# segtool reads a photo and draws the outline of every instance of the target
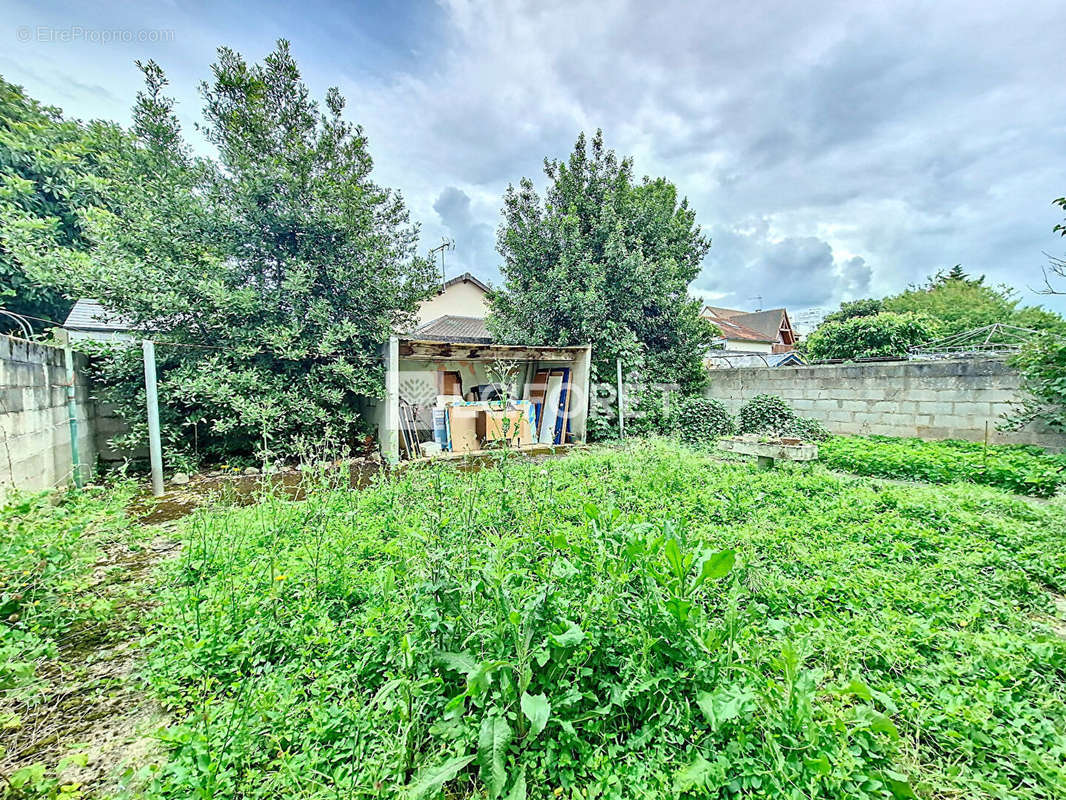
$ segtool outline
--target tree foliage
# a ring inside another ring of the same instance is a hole
[[[260,450],[289,451],[300,437],[353,445],[365,429],[359,410],[363,401],[384,393],[380,346],[397,327],[411,324],[416,303],[432,291],[433,269],[414,254],[418,236],[399,195],[372,182],[372,163],[363,130],[343,119],[344,99],[332,88],[322,107],[311,99],[286,41],[260,64],[248,64],[237,52],[220,47],[211,82],[203,83],[203,132],[218,151],[218,161],[194,158],[178,124],[162,70],[152,62],[141,66],[147,81],[134,110],[134,141],[127,149],[116,189],[122,201],[113,213],[94,213],[89,220],[94,247],[93,258],[58,259],[40,251],[37,269],[56,284],[95,298],[165,344],[160,345],[160,400],[172,447],[223,457]],[[135,352],[115,352],[105,363],[104,378],[134,426],[134,440],[142,432]]]
[[[1006,421],[1005,427],[1015,429],[1036,421],[1056,431],[1066,431],[1066,338],[1052,333],[1046,333],[1028,344],[1010,361],[1022,374],[1025,397]]]
[[[64,119],[57,108],[45,106],[25,94],[22,88],[0,79],[0,307],[35,318],[62,322],[73,303],[58,288],[36,280],[19,254],[20,243],[28,238],[47,239],[50,247],[62,250],[85,251],[90,246],[82,216],[87,209],[107,204],[107,176],[110,161],[123,136],[117,126],[99,122],[86,124]],[[48,325],[37,320],[29,320],[38,329]],[[8,330],[8,323],[0,319],[0,331]]]
[[[804,343],[806,354],[813,360],[838,359],[852,360],[860,358],[897,357],[906,356],[909,348],[931,340],[941,333],[936,321],[922,315],[911,313],[882,312],[871,316],[853,317],[843,321],[833,321],[822,324],[808,336]]]
[[[829,314],[821,321],[826,322],[843,321],[857,317],[871,316],[884,311],[884,301],[880,299],[865,298],[852,301],[846,301],[842,302],[838,311]]]
[[[1010,323],[1019,303],[1007,286],[993,286],[986,283],[984,276],[969,278],[957,264],[951,272],[934,274],[924,285],[911,287],[898,295],[886,298],[882,303],[885,311],[920,314],[938,320],[941,335],[950,335],[997,323]]]
[[[588,142],[582,133],[567,161],[544,160],[548,186],[543,200],[528,177],[506,191],[497,245],[503,260],[504,289],[494,296],[489,326],[502,341],[563,345],[592,344],[595,372],[608,377],[614,374],[616,358],[621,357],[630,380],[676,384],[684,391],[694,391],[706,381],[702,358],[711,340],[709,325],[699,317],[700,304],[687,295],[688,284],[697,276],[710,243],[695,223],[695,213],[666,178],[634,180],[631,159],[620,159],[604,145],[601,131]]]

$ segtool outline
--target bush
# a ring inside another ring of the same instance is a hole
[[[906,356],[910,347],[932,340],[938,333],[937,323],[930,318],[910,313],[883,312],[870,316],[853,317],[845,320],[824,323],[809,335],[804,343],[804,350],[811,359],[840,359],[851,360],[861,358],[894,357]]]
[[[802,439],[809,442],[820,442],[828,440],[832,435],[829,431],[820,421],[810,418],[797,417],[787,427],[786,432],[791,435]]]
[[[1022,387],[1026,394],[1023,400],[1005,422],[1003,428],[1017,429],[1037,420],[1053,430],[1066,432],[1066,381],[1063,377],[1066,373],[1066,339],[1048,333],[1029,342],[1010,362],[1022,375]]]
[[[753,397],[741,407],[739,414],[739,424],[741,433],[762,433],[777,435],[788,430],[795,419],[795,414],[791,409],[781,398],[774,395],[761,394]]]
[[[722,402],[700,396],[684,397],[678,404],[677,413],[678,430],[683,441],[692,444],[711,442],[722,436],[729,435],[735,432],[736,428],[735,422]]]
[[[1025,445],[991,445],[955,440],[936,441],[878,436],[834,437],[820,448],[820,459],[829,467],[859,474],[888,478],[914,480],[940,484],[966,482],[1002,488],[1016,493],[1050,498],[1066,480],[1066,455],[1048,453],[1037,447]]]

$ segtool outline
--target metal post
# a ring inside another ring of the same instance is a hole
[[[616,359],[617,373],[617,392],[618,420],[619,434],[620,438],[624,438],[625,434],[624,424],[623,391],[622,362],[620,357]]]
[[[80,489],[83,485],[83,478],[81,470],[79,446],[79,431],[77,415],[74,358],[68,334],[64,342],[64,354],[66,378],[66,395],[71,447],[72,471],[73,480],[76,487]]]
[[[142,341],[144,364],[148,425],[152,486],[153,495],[157,497],[163,495],[163,473],[161,447],[154,342],[146,339]]]

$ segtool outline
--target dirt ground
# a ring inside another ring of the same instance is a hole
[[[139,647],[146,611],[151,603],[154,567],[177,554],[179,545],[172,539],[173,523],[144,527],[139,542],[112,542],[95,565],[91,592],[112,603],[113,612],[106,623],[90,624],[70,631],[60,644],[57,658],[38,666],[39,690],[32,699],[6,703],[0,710],[8,721],[0,754],[0,775],[8,776],[21,767],[42,763],[51,769],[63,762],[58,782],[79,792],[75,797],[110,797],[135,787],[144,777],[137,772],[162,758],[162,750],[153,734],[168,723],[163,710],[151,699],[139,676],[142,654]]]

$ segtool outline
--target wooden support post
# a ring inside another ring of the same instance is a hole
[[[154,342],[146,339],[142,341],[145,378],[152,488],[153,495],[157,497],[164,494],[159,414],[158,405],[157,382]]]

